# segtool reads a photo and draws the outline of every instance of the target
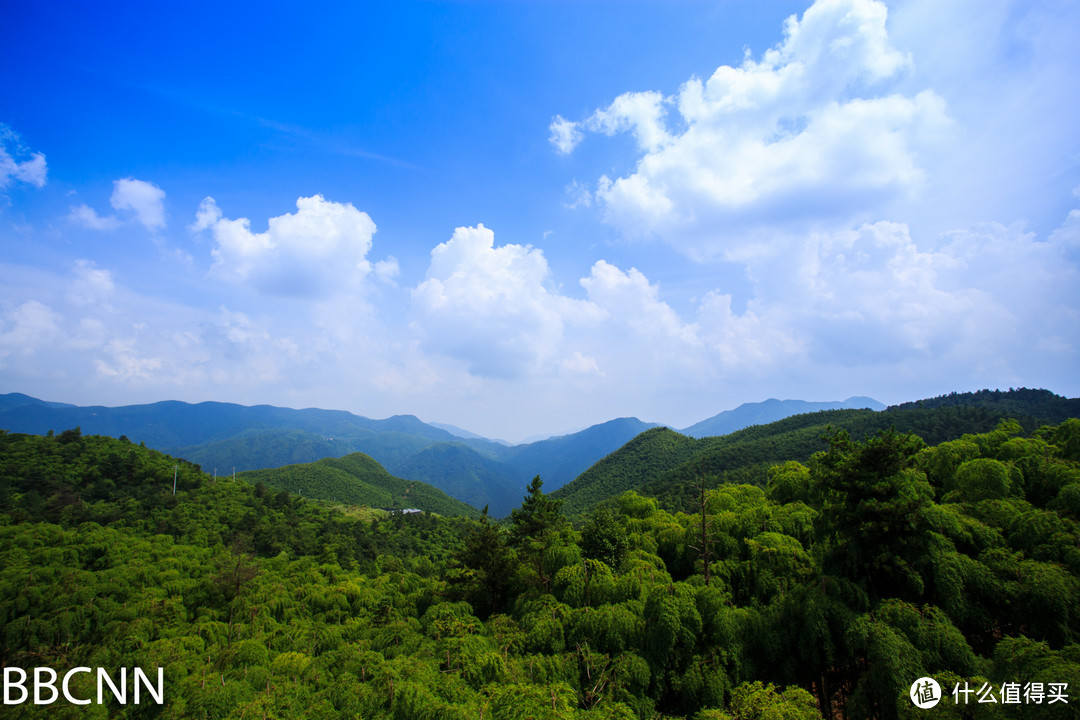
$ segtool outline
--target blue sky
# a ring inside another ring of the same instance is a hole
[[[1041,386],[1072,397],[1080,394],[1080,61],[1080,10],[1070,2],[820,0],[808,2],[487,1],[324,4],[302,9],[292,4],[7,3],[0,13],[6,31],[0,57],[0,388],[58,401],[112,405],[175,399],[341,408],[376,418],[403,412],[512,440],[630,415],[682,427],[743,402],[781,396],[819,401],[866,394],[887,403],[983,387]]]

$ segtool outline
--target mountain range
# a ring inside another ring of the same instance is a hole
[[[20,393],[0,394],[0,429],[38,434],[78,427],[83,433],[122,437],[195,462],[214,474],[270,469],[363,453],[398,478],[426,483],[478,509],[487,505],[492,516],[502,517],[519,504],[529,480],[539,474],[547,492],[559,489],[645,431],[658,426],[635,418],[619,418],[572,433],[517,445],[484,438],[454,426],[425,423],[410,414],[378,420],[339,410],[281,408],[267,405],[249,406],[217,402],[189,403],[174,401],[116,407],[75,405],[41,400]],[[769,400],[741,405],[681,430],[681,434],[696,438],[723,434],[800,413],[834,408],[869,408],[877,411],[885,407],[870,398],[858,397],[839,402],[814,403],[798,400]]]

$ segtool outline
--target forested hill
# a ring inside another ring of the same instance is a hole
[[[764,485],[769,467],[786,460],[806,461],[813,453],[825,448],[822,437],[828,428],[844,429],[859,440],[887,428],[913,433],[933,444],[960,437],[963,433],[991,431],[1004,417],[1014,419],[1029,433],[1044,424],[1055,424],[1071,417],[1080,417],[1080,400],[1061,397],[1044,390],[996,391],[958,394],[891,407],[881,413],[870,410],[826,410],[792,416],[778,421],[741,430],[720,437],[690,438],[668,429],[649,430],[597,463],[572,482],[552,494],[563,502],[563,511],[573,516],[627,490],[637,490],[657,498],[665,507],[687,509],[694,501],[694,479],[702,473],[711,476],[713,485],[732,482]]]
[[[889,410],[927,409],[966,406],[977,406],[993,409],[1003,416],[1014,417],[1028,417],[1044,420],[1053,418],[1080,417],[1080,398],[1064,398],[1044,389],[1034,389],[1020,388],[1006,391],[986,389],[974,392],[949,394],[890,406]]]
[[[359,523],[356,508],[346,515],[306,501],[296,495],[224,476],[215,479],[195,465],[123,439],[84,435],[76,428],[51,436],[40,436],[0,432],[0,525],[16,528],[22,524],[53,523],[70,528],[98,524],[132,535],[166,535],[178,543],[192,543],[202,547],[227,546],[252,555],[272,557],[281,553],[335,557],[342,563],[369,563],[397,542],[380,535],[379,523],[400,524],[400,518],[379,510],[360,513],[366,519]],[[455,534],[449,532],[444,546],[423,548],[438,557],[453,550]],[[0,602],[12,601],[17,594],[9,585],[0,590]],[[122,553],[112,561],[122,566]],[[32,569],[22,565],[21,573]]]
[[[605,457],[588,469],[572,482],[554,491],[552,497],[562,502],[563,512],[573,515],[587,511],[597,504],[616,497],[628,490],[640,490],[672,468],[694,456],[700,450],[700,442],[665,427],[657,427],[644,432],[634,438],[621,448]]]
[[[913,435],[888,430],[859,442],[837,432],[804,464],[791,459],[771,466],[764,486],[731,483],[707,490],[692,513],[674,512],[635,492],[625,492],[572,525],[537,481],[505,526],[479,519],[327,507],[258,485],[208,476],[193,465],[127,442],[66,431],[52,438],[0,433],[0,664],[6,669],[101,667],[163,669],[164,706],[119,703],[106,691],[104,703],[6,706],[7,715],[26,718],[326,718],[483,720],[897,720],[974,717],[1061,720],[1076,717],[1080,671],[1080,419],[1026,433],[1015,421],[931,447]],[[916,710],[907,695],[916,678],[939,682],[943,698],[937,712]],[[95,698],[95,676],[77,672],[68,688],[75,698]],[[651,430],[655,443],[696,441],[667,431]]]
[[[447,515],[479,516],[478,510],[425,483],[401,479],[392,475],[372,458],[362,453],[355,453],[339,458],[325,458],[315,462],[239,473],[237,477],[253,484],[262,483],[273,490],[283,490],[313,499],[385,509],[417,509]]]

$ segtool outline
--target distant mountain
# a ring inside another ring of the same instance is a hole
[[[393,476],[373,459],[362,453],[353,453],[340,458],[325,458],[315,462],[239,473],[237,477],[253,484],[262,483],[269,488],[296,493],[308,498],[385,509],[399,509],[414,508],[446,515],[479,516],[477,510],[422,482],[407,480]]]
[[[0,395],[0,412],[11,409],[26,406],[63,407],[76,407],[73,405],[43,401],[21,393],[12,393]]]
[[[507,441],[499,439],[489,439],[477,434],[450,424],[433,422],[426,423],[433,427],[444,430],[459,438],[471,440],[483,440],[506,446],[512,446],[513,444]]]
[[[534,443],[549,439],[571,435],[586,429],[588,427],[577,427],[572,429],[558,432],[539,433],[530,435],[521,440],[517,445],[525,445]]]
[[[176,401],[165,401],[151,404],[114,407],[93,406],[85,407],[42,402],[14,404],[6,394],[0,405],[0,427],[18,432],[43,434],[50,430],[58,431],[79,426],[84,433],[114,436],[125,435],[134,442],[143,442],[157,449],[186,447],[225,440],[251,430],[299,430],[327,437],[356,437],[377,433],[396,432],[428,438],[432,441],[452,440],[454,435],[427,425],[414,416],[400,415],[381,420],[375,420],[344,411],[313,409],[297,410],[266,405],[248,406],[215,402],[192,404]]]
[[[518,470],[523,478],[530,479],[538,474],[543,481],[546,493],[563,486],[571,481],[604,456],[617,449],[642,432],[657,425],[632,418],[621,418],[598,424],[577,432],[511,448],[504,453],[504,461]]]
[[[745,403],[732,410],[725,411],[681,430],[682,434],[697,438],[725,435],[750,426],[771,423],[794,415],[833,409],[859,409],[884,410],[886,406],[869,397],[851,397],[844,401],[816,402],[771,399],[755,403]]]

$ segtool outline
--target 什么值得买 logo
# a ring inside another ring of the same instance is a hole
[[[940,686],[934,678],[926,677],[921,677],[912,684],[909,695],[913,704],[922,709],[929,709],[935,707],[941,699],[942,695]]]

